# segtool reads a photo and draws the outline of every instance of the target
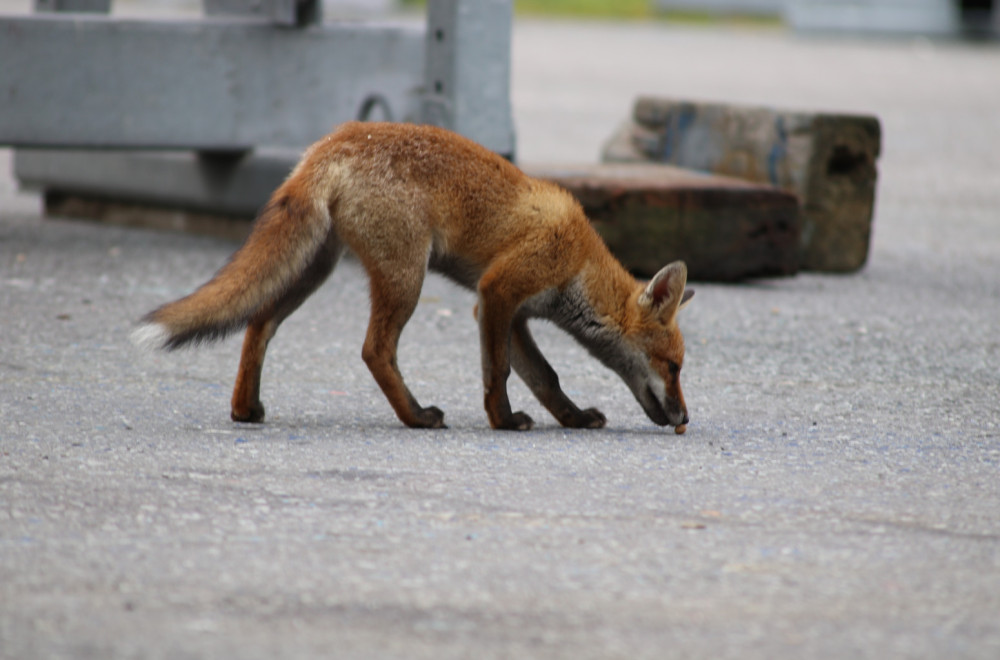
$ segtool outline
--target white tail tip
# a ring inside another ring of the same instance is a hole
[[[131,341],[137,346],[146,350],[153,350],[163,348],[169,338],[169,333],[167,329],[164,325],[157,323],[145,323],[132,332],[130,336]]]

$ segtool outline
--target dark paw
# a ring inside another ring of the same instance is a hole
[[[603,428],[606,424],[606,418],[600,411],[595,408],[591,408],[584,410],[576,410],[568,411],[562,414],[559,420],[562,425],[569,428],[587,428],[592,429]]]
[[[606,424],[607,420],[604,414],[595,408],[589,408],[581,412],[580,419],[583,423],[579,424],[578,428],[585,428],[594,429],[603,428]]]
[[[409,425],[414,428],[447,428],[444,422],[444,414],[439,408],[432,406],[420,409],[416,412],[414,423]]]
[[[233,406],[231,413],[231,419],[236,422],[255,423],[262,423],[265,417],[265,410],[263,406],[259,401],[246,408],[241,406]]]
[[[525,431],[530,430],[533,426],[533,421],[530,416],[522,412],[514,412],[510,417],[501,424],[496,427],[499,429],[506,430]]]

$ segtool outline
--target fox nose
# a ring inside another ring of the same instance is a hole
[[[687,413],[685,412],[683,416],[683,420],[682,420],[681,424],[685,425],[689,423],[689,417]]]

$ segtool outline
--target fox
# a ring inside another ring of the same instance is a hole
[[[434,406],[421,406],[405,383],[397,363],[397,346],[402,330],[416,308],[427,271],[439,273],[476,293],[485,410],[492,429],[529,430],[535,422],[525,412],[513,412],[506,387],[511,367],[558,422],[568,428],[602,428],[607,417],[595,408],[580,409],[561,389],[558,376],[539,349],[528,327],[529,319],[547,319],[576,339],[590,354],[621,377],[651,421],[681,433],[690,420],[680,384],[685,348],[676,317],[692,297],[683,260],[667,264],[649,282],[638,281],[611,253],[573,196],[557,184],[528,176],[506,158],[448,129],[416,124],[348,122],[307,148],[295,167],[261,209],[246,240],[212,278],[189,295],[151,311],[142,318],[132,337],[138,345],[169,350],[220,339],[246,328],[231,404],[231,419],[238,422],[262,423],[266,415],[259,392],[265,353],[280,324],[323,284],[348,249],[367,272],[370,291],[370,314],[361,356],[401,423],[414,428],[445,428],[443,411]]]

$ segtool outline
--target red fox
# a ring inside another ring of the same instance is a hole
[[[232,420],[261,423],[266,413],[260,401],[260,378],[266,349],[281,322],[324,282],[346,249],[354,251],[370,278],[371,311],[362,357],[400,420],[409,427],[444,428],[441,409],[421,406],[405,384],[396,360],[398,338],[417,304],[427,269],[438,272],[477,292],[485,407],[492,428],[526,430],[534,425],[528,414],[511,411],[506,385],[511,365],[556,419],[565,427],[600,428],[607,418],[595,408],[579,409],[560,388],[558,377],[539,350],[528,329],[528,318],[547,318],[574,337],[599,360],[621,376],[653,423],[682,430],[689,420],[679,380],[685,346],[675,318],[694,293],[686,289],[687,269],[682,261],[665,266],[648,284],[637,282],[611,254],[572,196],[557,185],[528,177],[506,159],[444,128],[405,124],[351,122],[312,145],[260,213],[247,240],[214,277],[191,294],[148,313],[133,336],[137,343],[169,349],[220,338],[247,327],[231,405]]]

